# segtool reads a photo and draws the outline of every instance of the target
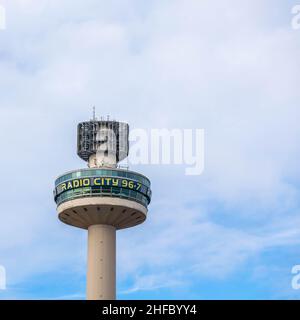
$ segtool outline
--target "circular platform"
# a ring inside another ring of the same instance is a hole
[[[117,229],[121,229],[134,226],[145,221],[147,214],[147,207],[151,200],[150,180],[146,177],[138,173],[132,171],[117,169],[98,169],[84,169],[72,171],[64,174],[56,179],[55,184],[54,197],[57,204],[57,209],[60,220],[73,226],[86,229],[90,226],[96,224],[105,224],[114,226]]]

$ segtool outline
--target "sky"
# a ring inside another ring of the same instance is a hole
[[[143,173],[151,179],[153,195],[146,222],[138,227],[117,231],[117,298],[122,299],[300,299],[300,291],[292,288],[292,266],[300,264],[300,138],[299,111],[300,30],[292,28],[292,8],[300,2],[296,0],[227,0],[221,1],[197,0],[155,0],[151,1],[123,0],[102,1],[98,0],[73,1],[69,0],[0,0],[6,12],[6,29],[0,31],[0,132],[1,136],[0,197],[0,265],[6,269],[6,290],[0,290],[0,299],[85,299],[87,232],[64,225],[57,218],[52,192],[55,178],[66,171],[87,166],[76,154],[76,124],[90,119],[94,104],[98,114],[129,122],[131,129],[205,129],[204,170],[200,176],[186,176],[184,165],[134,165],[129,168]]]

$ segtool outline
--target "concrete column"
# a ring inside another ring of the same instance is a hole
[[[93,225],[88,228],[88,260],[87,283],[87,300],[112,300],[116,299],[116,231],[115,227],[107,225]]]

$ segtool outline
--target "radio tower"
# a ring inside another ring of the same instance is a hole
[[[128,157],[129,147],[128,137],[129,133],[129,124],[110,120],[97,119],[93,108],[93,120],[79,123],[77,130],[77,153],[80,158],[87,162],[88,168],[71,171],[59,176],[55,182],[54,198],[57,205],[58,216],[61,221],[72,226],[88,230],[87,282],[87,300],[116,299],[116,230],[132,227],[144,222],[147,215],[147,208],[151,199],[150,180],[142,174],[118,167],[118,162]]]

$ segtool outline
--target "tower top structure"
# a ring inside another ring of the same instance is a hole
[[[95,106],[93,109],[93,119],[89,121],[79,123],[77,130],[77,153],[79,157],[88,163],[88,167],[93,168],[102,168],[100,167],[116,168],[118,163],[119,162],[127,157],[129,152],[129,126],[127,123],[110,120],[107,116],[107,120],[97,119],[95,113]]]

